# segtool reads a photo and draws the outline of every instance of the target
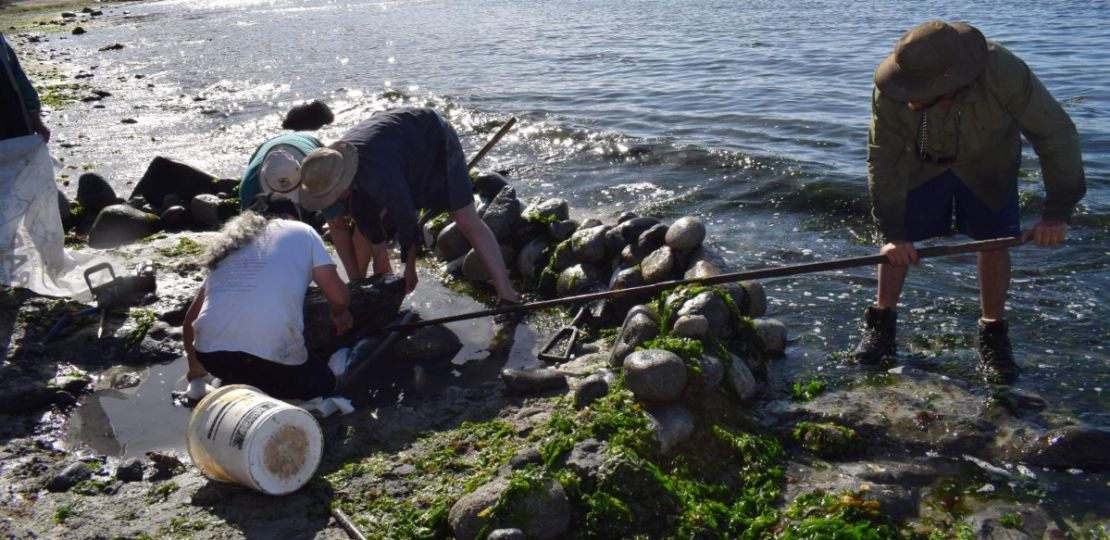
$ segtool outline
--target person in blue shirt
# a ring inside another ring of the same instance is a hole
[[[240,204],[243,211],[259,193],[276,193],[298,202],[301,164],[307,154],[323,145],[316,137],[301,133],[288,133],[271,138],[259,146],[252,155],[240,182]],[[379,257],[374,257],[372,244],[352,225],[344,205],[336,204],[321,210],[328,223],[331,239],[349,280],[355,280],[366,276],[367,270],[373,260],[375,273],[391,272],[391,267],[384,249]]]
[[[300,204],[307,210],[321,210],[338,203],[347,208],[362,233],[376,250],[384,250],[387,224],[393,224],[405,269],[404,276],[408,291],[416,287],[415,259],[420,236],[417,213],[419,209],[447,212],[473,247],[491,278],[501,303],[520,303],[520,295],[514,290],[497,241],[489,227],[479,217],[474,206],[473,189],[457,134],[434,110],[426,108],[400,108],[377,113],[356,126],[335,143],[312,151],[304,160],[301,170]]]
[[[41,119],[41,104],[37,93],[22,67],[14,51],[0,33],[0,111],[0,115],[4,120],[0,125],[0,140],[19,137],[35,133],[40,134],[45,142],[49,142],[51,132]]]

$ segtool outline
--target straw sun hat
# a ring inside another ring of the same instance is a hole
[[[331,205],[339,198],[340,194],[350,186],[358,167],[358,153],[354,146],[341,140],[322,148],[317,148],[308,154],[302,164],[300,174],[301,184],[299,197],[302,208],[311,211],[319,211]]]
[[[298,188],[300,187],[300,161],[291,153],[282,149],[276,149],[269,152],[264,159],[259,174],[261,193],[277,193],[296,201]]]
[[[896,44],[894,51],[881,62],[874,75],[875,83],[882,93],[893,100],[903,102],[927,100],[961,88],[976,79],[985,69],[988,50],[986,39],[980,31],[969,25],[962,23],[947,24],[942,21],[929,21],[906,33]]]

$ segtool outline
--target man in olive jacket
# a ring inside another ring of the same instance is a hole
[[[1086,192],[1077,130],[1068,115],[1021,59],[968,25],[930,21],[906,33],[876,70],[868,146],[869,184],[875,218],[884,241],[881,252],[889,262],[879,265],[877,304],[866,309],[863,339],[852,355],[860,363],[873,364],[895,353],[896,307],[909,266],[919,263],[913,242],[951,234],[955,216],[955,230],[977,240],[1020,235],[1017,182],[1021,156],[1021,132],[1039,155],[1046,195],[1042,218],[1028,234],[1038,246],[1051,246],[1063,241],[1074,207]],[[1013,382],[1017,374],[1003,313],[1010,279],[1010,255],[1004,250],[980,252],[978,267],[980,290],[979,350],[982,368],[993,381]]]

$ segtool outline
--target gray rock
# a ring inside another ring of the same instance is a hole
[[[178,205],[174,205],[167,208],[162,213],[160,217],[162,228],[167,231],[176,232],[185,230],[189,228],[190,218],[190,213],[182,206]]]
[[[565,374],[553,369],[524,370],[507,368],[501,371],[501,377],[508,393],[526,395],[540,393],[555,390],[565,390],[568,386]]]
[[[407,333],[394,344],[390,352],[392,357],[403,362],[410,362],[433,359],[451,358],[461,350],[462,344],[458,336],[446,326],[440,324],[422,327]]]
[[[662,224],[659,219],[651,217],[637,217],[619,223],[619,228],[626,244],[634,244],[644,232],[656,225]]]
[[[622,249],[619,256],[619,260],[622,266],[629,267],[638,266],[643,259],[643,255],[637,252],[633,244],[629,244]]]
[[[686,270],[683,277],[685,279],[693,279],[711,277],[722,274],[721,270],[711,262],[704,260],[696,260]]]
[[[695,421],[694,415],[683,405],[668,405],[652,407],[647,411],[650,428],[659,445],[660,452],[664,454],[668,453],[679,444],[687,439],[693,433]]]
[[[73,212],[73,206],[64,192],[60,189],[56,190],[58,207],[63,229],[66,230],[72,229],[76,224],[75,216]]]
[[[733,331],[732,315],[727,304],[717,293],[708,290],[702,292],[687,300],[677,311],[678,317],[689,316],[700,316],[705,318],[708,324],[708,330],[709,334],[720,339],[732,335]]]
[[[91,478],[92,472],[86,464],[82,462],[74,462],[65,467],[64,469],[54,476],[47,486],[48,491],[55,492],[64,492],[76,485]]]
[[[471,248],[469,242],[456,223],[452,222],[442,229],[436,239],[434,251],[436,258],[442,261],[451,261],[459,258],[465,255]]]
[[[596,218],[589,218],[579,223],[579,230],[592,228],[604,225],[602,221]]]
[[[40,382],[25,376],[20,376],[13,379],[0,381],[0,413],[24,413],[34,411],[50,403],[54,393]]]
[[[641,272],[645,281],[650,284],[664,281],[670,278],[676,266],[676,259],[674,251],[668,246],[664,245],[653,251],[644,258],[641,263]]]
[[[525,447],[512,456],[507,463],[498,469],[498,476],[505,476],[509,474],[513,471],[524,469],[530,465],[542,465],[544,460],[542,456],[536,448],[530,447]]]
[[[709,323],[705,316],[699,315],[685,315],[679,317],[675,322],[672,330],[672,334],[682,337],[697,339],[707,335],[709,328]]]
[[[98,174],[92,173],[86,173],[79,176],[76,197],[78,202],[88,211],[96,214],[106,207],[118,203],[118,197],[108,182]]]
[[[688,387],[692,389],[696,393],[702,395],[706,395],[710,394],[719,388],[724,379],[725,373],[725,367],[723,362],[715,356],[711,355],[705,355],[698,359],[699,372],[694,376],[693,380],[688,382]]]
[[[561,272],[578,263],[569,240],[565,240],[557,245],[552,256],[553,260],[548,263],[555,272]]]
[[[632,307],[628,312],[612,348],[608,362],[611,367],[622,366],[624,359],[640,345],[645,342],[656,337],[660,330],[657,316],[643,305]]]
[[[464,280],[473,284],[480,284],[490,282],[491,278],[484,264],[476,250],[472,249],[464,256],[461,270]]]
[[[154,234],[160,230],[159,216],[140,211],[125,204],[116,204],[107,207],[100,211],[88,235],[88,243],[90,247],[104,249],[122,246]]]
[[[630,211],[626,211],[619,215],[617,219],[617,223],[620,224],[640,216],[638,216],[635,212]]]
[[[680,251],[687,251],[699,247],[702,243],[706,235],[706,227],[702,221],[693,217],[683,217],[673,223],[667,230],[665,237],[665,243],[673,249]]]
[[[596,484],[598,472],[604,464],[609,446],[607,442],[590,438],[576,444],[567,456],[565,466],[576,474],[583,483],[583,488],[587,491],[591,491]]]
[[[578,228],[578,224],[573,221],[565,220],[549,224],[547,228],[548,233],[553,240],[560,242],[564,241],[570,238]]]
[[[522,206],[516,195],[515,189],[510,186],[505,186],[489,204],[481,216],[482,220],[490,229],[499,243],[505,243],[511,241],[515,230],[519,225],[521,220]]]
[[[784,323],[776,319],[770,319],[765,318],[753,320],[755,330],[762,342],[766,351],[773,356],[781,356],[784,354],[787,340],[787,331]]]
[[[767,307],[767,297],[762,283],[757,281],[745,281],[740,284],[743,288],[746,294],[746,303],[749,308],[745,311],[741,305],[742,314],[754,318],[765,316]]]
[[[137,196],[142,196],[150,205],[160,205],[167,195],[175,194],[182,203],[189,201],[195,196],[202,193],[215,193],[214,176],[186,164],[167,159],[159,156],[152,160],[143,176],[139,181],[128,199],[133,199]]]
[[[609,384],[605,377],[601,374],[596,373],[587,377],[574,391],[574,405],[576,409],[582,409],[587,407],[597,400],[607,395],[609,391]]]
[[[129,458],[121,463],[116,469],[115,476],[119,481],[128,482],[142,481],[144,473],[144,465],[141,459],[137,458]]]
[[[623,360],[625,381],[630,391],[640,400],[652,402],[662,402],[673,401],[679,398],[686,386],[687,374],[685,362],[673,352],[658,349],[634,351]]]
[[[1077,468],[1087,471],[1101,471],[1110,470],[1110,454],[1107,450],[1110,446],[1110,429],[1086,425],[1072,425],[1048,431],[1037,437],[1022,450],[1020,459],[1025,462],[1047,467],[1065,469]]]
[[[509,181],[504,175],[491,171],[479,174],[474,178],[473,185],[474,191],[478,193],[481,198],[494,199],[505,187],[509,186]]]
[[[666,224],[658,223],[646,230],[638,237],[635,243],[635,248],[638,253],[647,254],[652,252],[665,245],[665,239],[668,228]]]
[[[574,265],[562,271],[559,275],[556,285],[556,291],[559,296],[568,296],[580,294],[588,290],[596,289],[601,287],[603,282],[604,276],[600,269],[593,265],[584,263]]]
[[[513,524],[522,530],[528,538],[547,540],[559,537],[567,531],[570,521],[570,504],[565,492],[559,483],[553,480],[548,480],[538,489],[523,493],[509,502],[508,515],[514,520]],[[460,540],[471,540],[477,537],[487,520],[488,509],[494,506],[509,486],[508,479],[498,478],[480,487],[459,499],[451,508],[448,515],[448,522],[456,538]]]
[[[569,220],[569,206],[566,200],[559,198],[552,198],[534,201],[524,209],[523,213],[524,219],[546,221],[550,220],[561,221],[565,221]]]
[[[605,234],[605,245],[608,253],[620,253],[629,243],[623,238],[622,230],[619,226],[609,228]]]
[[[606,256],[605,234],[609,228],[605,226],[597,226],[588,228],[581,228],[572,235],[570,239],[573,252],[576,258],[580,261],[585,263],[596,264],[604,260]]]
[[[758,385],[755,378],[746,362],[732,354],[728,367],[728,378],[729,382],[739,399],[743,401],[749,401],[754,398],[758,390]]]
[[[518,273],[523,277],[528,278],[534,278],[542,269],[538,267],[542,255],[549,245],[545,240],[538,238],[534,238],[524,245],[517,254],[516,263]]]
[[[330,124],[334,121],[334,114],[326,104],[318,100],[313,100],[311,102],[294,106],[287,113],[282,123],[282,128],[297,131],[313,131],[319,129],[324,126]]]
[[[520,529],[514,528],[503,528],[501,529],[497,529],[493,531],[487,536],[487,540],[526,540],[527,536]]]
[[[90,386],[90,381],[87,377],[61,376],[51,380],[49,385],[74,395],[83,393]]]
[[[191,215],[196,221],[205,226],[211,228],[219,227],[222,223],[220,212],[221,199],[217,195],[211,194],[198,194],[191,200],[190,205]]]

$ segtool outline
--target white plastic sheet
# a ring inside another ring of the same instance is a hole
[[[0,141],[0,283],[6,286],[26,288],[45,296],[70,297],[83,302],[91,301],[91,296],[83,275],[84,269],[105,259],[90,254],[67,251],[64,247],[64,233],[58,206],[57,189],[54,178],[54,163],[42,138],[37,133],[26,136]]]

